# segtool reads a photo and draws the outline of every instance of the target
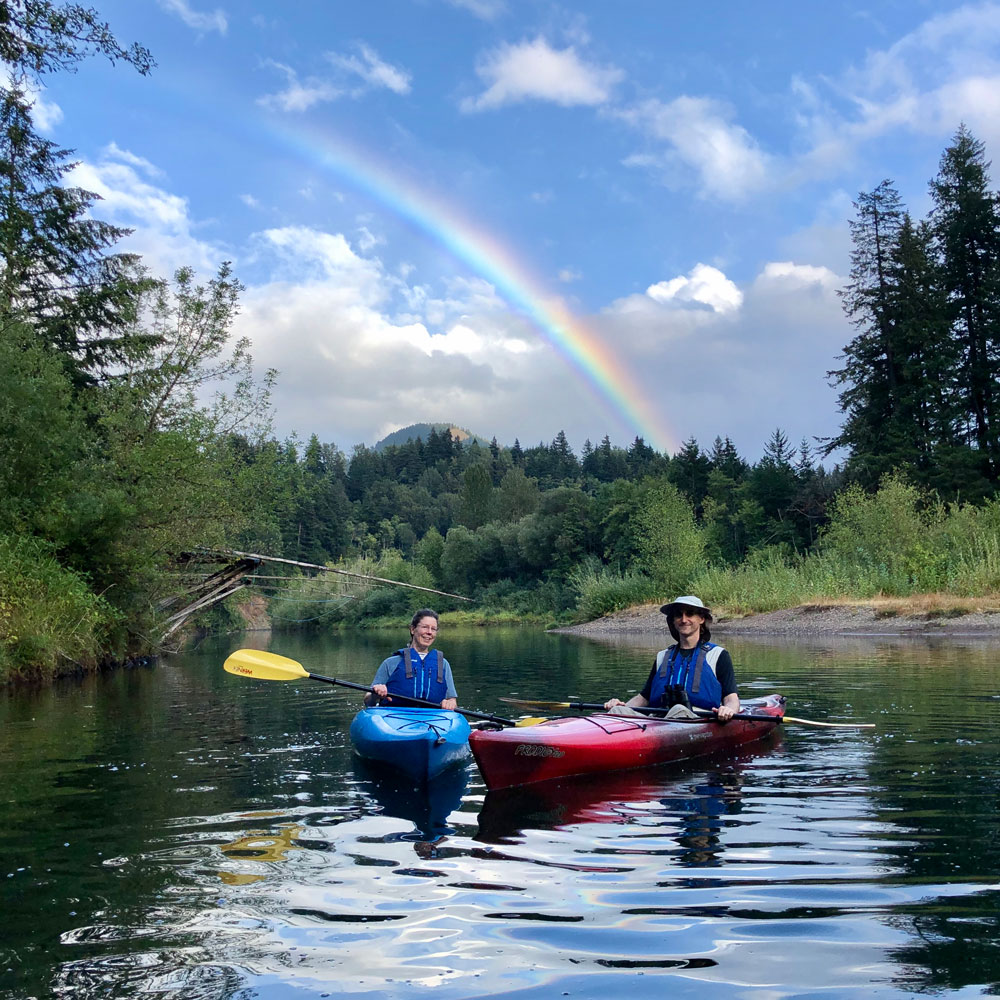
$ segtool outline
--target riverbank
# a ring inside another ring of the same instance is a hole
[[[950,634],[1000,635],[1000,600],[960,598],[937,594],[901,599],[881,599],[864,602],[809,604],[770,612],[739,617],[727,615],[724,608],[716,609],[712,632],[720,634],[798,635],[835,634],[933,635]],[[623,610],[587,623],[553,630],[562,633],[601,636],[630,633],[665,631],[666,622],[656,603]]]

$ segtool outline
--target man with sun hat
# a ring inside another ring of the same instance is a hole
[[[668,628],[676,643],[658,653],[653,667],[641,692],[625,703],[614,697],[604,704],[609,711],[618,709],[620,714],[627,714],[622,710],[649,707],[670,709],[678,705],[716,711],[719,721],[726,721],[741,710],[731,657],[727,650],[711,642],[708,624],[713,620],[710,609],[696,596],[685,595],[663,605],[660,610],[667,618]]]

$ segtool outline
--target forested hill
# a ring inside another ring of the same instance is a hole
[[[490,440],[483,436],[475,434],[471,431],[453,424],[445,423],[415,423],[399,429],[388,434],[374,445],[374,450],[381,452],[388,446],[405,444],[409,441],[420,439],[426,441],[432,430],[437,434],[441,434],[447,430],[456,441],[467,443],[488,444]]]

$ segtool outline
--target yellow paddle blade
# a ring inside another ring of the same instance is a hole
[[[240,649],[231,654],[224,662],[224,669],[233,674],[257,679],[285,681],[309,676],[307,672],[296,660],[265,651],[250,649]]]
[[[536,725],[550,720],[546,717],[526,717],[517,720],[514,725],[517,727],[527,727]]]

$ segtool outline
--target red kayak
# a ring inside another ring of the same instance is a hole
[[[495,789],[589,773],[625,770],[701,756],[759,740],[774,730],[784,716],[784,697],[774,695],[742,703],[740,717],[725,723],[696,720],[669,720],[600,714],[577,718],[552,719],[534,726],[499,729],[478,729],[471,732],[468,742],[488,789]]]

